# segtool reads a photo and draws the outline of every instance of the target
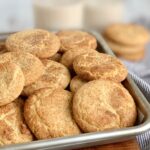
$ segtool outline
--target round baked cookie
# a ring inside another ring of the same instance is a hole
[[[25,79],[25,85],[28,85],[34,82],[43,74],[45,70],[44,71],[44,66],[40,60],[40,59],[33,55],[29,53],[23,52],[7,52],[7,53],[0,55],[0,63],[4,63],[5,62],[10,61],[17,64],[22,69]]]
[[[71,81],[70,84],[70,90],[74,93],[82,86],[86,83],[88,82],[82,79],[78,76],[74,76]]]
[[[65,89],[68,85],[70,81],[70,74],[68,69],[63,65],[57,62],[51,60],[46,59],[42,60],[42,61],[45,67],[45,72],[38,80],[31,84],[25,87],[24,86],[23,95],[28,95],[26,96],[30,95],[37,90],[42,89],[40,88],[50,87],[54,89],[58,88],[60,87]]]
[[[90,33],[79,31],[61,31],[57,33],[58,36],[60,40],[61,44],[61,46],[60,51],[63,52],[73,49],[78,48],[88,49],[86,48],[92,49],[96,49],[97,45],[97,43],[96,38],[92,35],[88,34]]]
[[[61,60],[62,55],[60,53],[56,53],[56,54],[48,59],[58,62]]]
[[[39,29],[30,29],[32,30],[28,30],[16,33],[9,36],[6,41],[6,46],[8,50],[8,51],[27,52],[31,53],[35,55],[40,58],[48,58],[56,54],[60,47],[60,41],[57,36],[53,33],[51,33],[45,30]]]
[[[103,79],[107,79],[112,80],[116,82],[120,82],[123,81],[127,76],[127,72],[128,74],[126,67],[122,64],[120,60],[112,56],[106,54],[95,52],[91,52],[89,53],[83,54],[79,56],[78,56],[74,59],[73,66],[75,71],[82,79],[86,80]]]
[[[136,118],[137,115],[136,106],[133,99],[127,90],[119,83],[114,82],[109,80],[95,80],[87,83],[82,86],[75,94],[73,100],[73,112],[74,118],[81,129],[85,132],[89,132],[100,131],[119,128],[129,127],[134,125]]]
[[[128,45],[124,45],[113,42],[107,39],[106,38],[107,43],[112,50],[117,54],[122,55],[128,55],[132,54],[130,55],[138,53],[142,53],[144,49],[144,45],[137,45],[133,46],[129,45],[128,47]]]
[[[6,46],[5,45],[5,41],[0,41],[0,54],[2,54],[6,52],[7,52]]]
[[[33,140],[33,137],[31,133],[26,125],[24,121],[23,113],[23,109],[24,101],[19,98],[12,102],[7,105],[1,106],[0,107],[0,142],[0,146],[2,146],[10,144],[15,144],[20,143],[29,142]]]
[[[5,41],[0,41],[0,51],[7,48],[5,46]]]
[[[5,105],[15,100],[20,94],[24,86],[24,79],[25,81],[23,73],[20,67],[17,65],[13,63],[5,62],[7,63],[0,64],[0,106]]]
[[[72,114],[72,108],[71,110],[72,104],[72,96],[71,92],[61,89],[53,90],[49,88],[45,88],[38,91],[29,97],[25,103],[24,112],[25,119],[29,127],[36,137],[38,139],[44,139],[60,137],[74,135],[81,133],[78,127],[73,119]]]
[[[126,54],[122,55],[118,55],[118,56],[127,60],[134,61],[139,61],[143,59],[145,55],[145,51],[143,48],[143,51],[137,53],[130,55],[132,54],[128,54],[124,55]]]
[[[0,50],[0,54],[4,54],[4,53],[8,52],[7,49],[2,49],[4,50]]]
[[[112,40],[118,43],[128,45],[145,45],[149,40],[149,33],[143,26],[132,24],[114,24],[106,28],[106,31],[105,29],[104,34],[107,38]]]
[[[81,48],[77,48],[75,49],[69,50],[64,53],[62,57],[60,62],[66,66],[67,68],[72,69],[73,69],[73,62],[75,58],[76,57],[80,55],[88,52],[92,52],[96,50],[92,49],[85,48],[87,49]]]

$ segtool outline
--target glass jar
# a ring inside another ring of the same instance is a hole
[[[101,30],[102,30],[107,26],[113,23],[117,23],[124,22],[124,4],[123,0],[86,0],[85,3],[85,14],[84,25],[87,27],[95,28]]]
[[[78,28],[82,28],[83,22],[83,1],[81,0],[34,0],[33,2],[35,21],[35,27],[47,29],[59,29]]]

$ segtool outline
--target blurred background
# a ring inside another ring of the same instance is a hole
[[[17,31],[28,28],[38,27],[48,29],[54,29],[60,28],[58,29],[69,28],[76,28],[89,27],[96,28],[102,30],[106,26],[112,23],[119,22],[134,22],[142,24],[148,27],[150,26],[150,15],[149,11],[150,7],[150,0],[0,0],[0,32]]]
[[[13,32],[22,30],[36,27],[37,28],[41,28],[50,30],[53,29],[59,30],[63,29],[78,28],[87,28],[97,29],[98,31],[102,31],[109,25],[116,23],[135,23],[140,24],[149,29],[150,27],[150,15],[149,11],[150,7],[150,0],[0,0],[0,33],[9,32]],[[130,59],[124,59],[121,58],[130,71],[131,71],[143,78],[150,83],[150,60],[149,62],[150,54],[150,43],[147,47],[144,46],[143,51],[145,55],[135,60],[136,53],[132,54],[132,58],[128,55]]]

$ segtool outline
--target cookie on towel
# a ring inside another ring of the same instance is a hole
[[[134,24],[113,24],[106,28],[105,32],[104,30],[104,35],[109,39],[115,42],[126,45],[145,45],[149,40],[149,32],[142,26]]]

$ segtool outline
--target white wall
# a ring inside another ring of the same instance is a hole
[[[32,0],[0,0],[0,32],[14,31],[21,30],[27,28],[32,28],[34,24],[33,18],[32,5]],[[140,20],[142,20],[141,22],[145,24],[150,27],[150,12],[149,14],[150,8],[150,0],[122,0],[125,2],[126,6],[126,20],[135,22],[136,21],[140,22]],[[144,17],[149,19],[143,19]],[[43,1],[45,0],[40,0]]]
[[[19,30],[26,28],[34,27],[33,26],[33,21],[32,4],[32,0],[0,0],[0,32],[14,31]]]

